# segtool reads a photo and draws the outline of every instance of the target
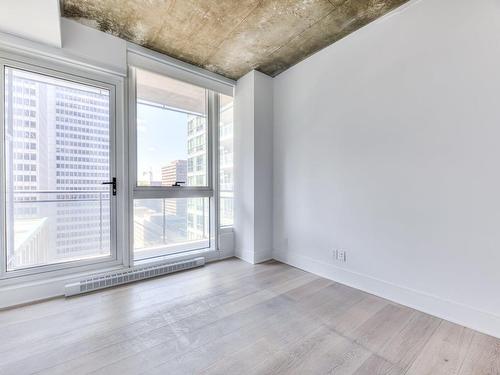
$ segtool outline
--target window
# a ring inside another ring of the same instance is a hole
[[[2,65],[3,85],[3,149],[2,204],[5,223],[4,255],[5,267],[0,273],[32,269],[78,262],[97,262],[115,257],[112,236],[113,205],[110,191],[100,184],[110,179],[112,162],[111,151],[112,122],[110,118],[112,86],[83,83],[83,79],[67,75],[63,78],[54,72],[47,73],[41,69]],[[83,126],[63,128],[64,123],[88,119]]]
[[[219,93],[230,94],[231,86],[223,81],[194,79],[188,71],[185,75],[157,68],[154,63],[130,63],[138,66],[130,68],[129,127],[123,119],[124,78],[80,67],[29,57],[16,56],[0,51],[0,225],[4,230],[0,232],[0,283],[11,285],[20,280],[36,280],[123,265],[127,266],[139,261],[188,251],[218,248],[218,227],[232,224],[232,98]],[[117,181],[117,189],[113,189],[112,181]]]
[[[233,186],[233,98],[225,95],[220,95],[219,108],[219,163],[220,161],[219,172],[220,200],[220,226],[233,226],[233,206],[234,193]]]
[[[177,184],[183,186],[208,186],[208,166],[206,162],[208,151],[207,104],[207,90],[160,75],[143,70],[137,68],[136,72],[137,114],[137,186],[173,186]],[[188,177],[188,165],[192,166],[193,162],[196,167],[190,170]]]
[[[135,115],[135,140],[131,140],[135,148],[135,164],[131,168],[137,172],[134,178],[133,227],[134,261],[194,250],[210,248],[215,246],[214,216],[213,212],[216,205],[213,185],[212,148],[213,104],[217,94],[209,90],[150,71],[133,67],[134,77],[136,110]]]
[[[173,199],[140,199],[134,200],[134,254],[136,260],[173,254],[189,250],[205,248],[209,248],[209,198],[175,198]]]

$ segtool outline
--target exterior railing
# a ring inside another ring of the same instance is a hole
[[[111,196],[110,192],[107,188],[106,190],[27,190],[7,192],[7,204],[9,204],[9,194],[11,197],[11,202],[16,206],[21,205],[57,203],[68,203],[91,202],[98,203],[99,217],[99,249],[103,250],[103,231],[104,227],[103,223],[104,211],[104,202],[108,202]],[[29,217],[34,215],[22,214],[18,215]]]

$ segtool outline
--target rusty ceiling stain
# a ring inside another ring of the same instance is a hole
[[[254,68],[273,77],[300,61],[396,8],[409,0],[181,0],[63,0],[62,11],[64,16],[156,51],[234,79],[238,79]]]

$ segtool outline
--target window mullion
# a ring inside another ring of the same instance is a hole
[[[186,198],[211,197],[214,195],[214,191],[210,188],[188,188],[190,187],[176,189],[172,188],[151,188],[147,187],[143,188],[139,187],[134,189],[134,199],[163,199]]]

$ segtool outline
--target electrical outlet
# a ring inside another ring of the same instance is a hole
[[[334,251],[334,256],[335,260],[339,261],[344,263],[347,262],[347,253],[345,249],[337,249],[335,250]]]

